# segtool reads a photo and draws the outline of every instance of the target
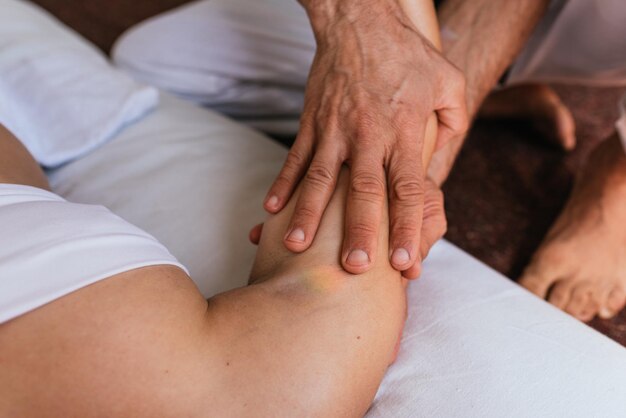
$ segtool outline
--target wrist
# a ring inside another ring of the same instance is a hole
[[[404,21],[406,20],[405,12],[400,4],[401,0],[298,0],[301,5],[305,8],[315,35],[318,39],[326,33],[329,27],[334,26],[340,21],[346,21],[352,23],[361,22],[370,27],[374,25],[379,26],[381,18],[390,17],[394,17]]]
[[[329,24],[337,19],[338,9],[340,6],[340,2],[335,0],[297,0],[304,8],[308,16],[314,33],[317,37]]]

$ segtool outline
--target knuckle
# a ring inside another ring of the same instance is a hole
[[[289,187],[293,182],[293,180],[289,176],[282,172],[281,171],[275,180],[273,185],[271,189],[272,193],[276,193],[281,194],[284,189],[289,188]]]
[[[375,142],[373,132],[376,132],[378,126],[377,119],[369,110],[367,111],[359,111],[355,118],[356,129],[355,130],[356,135],[360,143],[364,142],[373,144]]]
[[[313,163],[309,168],[306,176],[306,180],[313,186],[319,188],[327,188],[335,182],[335,175],[332,170],[323,164],[319,163]]]
[[[445,199],[442,190],[431,180],[428,177],[425,182],[425,205],[433,204],[441,206],[443,208]]]
[[[424,194],[424,189],[422,183],[415,177],[402,177],[395,180],[392,185],[392,198],[395,202],[416,204],[421,200]]]
[[[372,224],[363,222],[359,222],[353,224],[349,226],[348,231],[350,236],[354,239],[371,237],[377,233],[377,228]]]
[[[364,133],[369,131],[370,127],[371,129],[375,124],[375,119],[372,114],[368,111],[360,111],[356,119],[357,126],[361,129],[363,129]]]
[[[291,187],[297,180],[307,161],[306,155],[299,151],[294,149],[290,150],[281,170],[275,180],[273,187],[274,190],[280,190]]]
[[[293,172],[289,172],[285,170],[282,170],[275,179],[274,184],[272,188],[274,192],[278,192],[285,189],[289,189],[293,186],[295,187],[296,178],[296,174]]]
[[[364,172],[354,174],[351,183],[351,191],[355,198],[373,201],[379,201],[383,199],[385,194],[385,185],[383,180],[374,174]]]
[[[307,206],[300,206],[295,210],[294,215],[294,219],[298,219],[299,221],[306,222],[315,220],[318,217],[318,213],[313,209]]]
[[[401,241],[413,240],[417,237],[418,233],[418,228],[416,224],[403,223],[399,224],[393,226],[392,231],[392,235],[396,240]]]
[[[296,149],[292,148],[289,152],[286,160],[284,166],[286,170],[293,171],[297,171],[301,167],[307,163],[308,159],[307,155]]]
[[[431,216],[440,215],[445,212],[443,202],[443,197],[440,198],[428,199],[424,202],[424,213]]]
[[[305,108],[302,113],[300,120],[300,124],[301,132],[310,132],[314,128],[315,120],[315,113],[308,107],[310,106],[305,105]]]
[[[331,119],[330,114],[327,110],[321,110],[317,112],[313,118],[314,124],[318,126],[319,127],[326,126]]]
[[[425,221],[428,225],[430,230],[439,238],[446,234],[448,226],[447,220],[444,209],[442,204],[436,203],[430,203],[425,206],[424,211],[424,217]]]
[[[435,199],[438,204],[443,208],[445,199],[444,200],[444,196],[443,191],[437,188],[434,193]]]

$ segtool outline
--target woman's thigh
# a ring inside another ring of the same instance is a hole
[[[189,401],[194,393],[188,386],[195,383],[186,376],[193,376],[196,367],[191,360],[201,358],[195,351],[206,349],[204,345],[191,344],[202,333],[207,304],[186,274],[175,266],[155,266],[125,272],[76,291],[0,326],[0,416],[132,416],[145,415],[174,416],[181,412],[181,400]]]

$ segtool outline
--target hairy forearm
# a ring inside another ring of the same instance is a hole
[[[439,12],[439,21],[441,26],[444,55],[463,72],[466,78],[468,111],[471,118],[475,116],[482,102],[520,51],[535,26],[547,8],[549,0],[518,0],[514,1],[496,0],[446,0]],[[436,153],[429,174],[439,185],[444,181],[464,141],[464,136],[449,143]]]
[[[518,0],[514,1],[472,0],[446,0],[439,12],[439,18],[443,34],[443,46],[446,57],[464,72],[467,81],[468,107],[470,114],[475,115],[481,102],[496,83],[524,45],[531,32],[545,11],[549,0]]]

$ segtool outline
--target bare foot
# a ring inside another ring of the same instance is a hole
[[[571,113],[552,89],[546,85],[540,84],[527,84],[509,87],[495,91],[487,97],[479,112],[479,117],[488,118],[512,118],[529,120],[535,129],[547,139],[567,150],[575,148],[575,123]]]
[[[617,314],[626,305],[626,154],[616,134],[596,147],[578,178],[570,199],[523,274],[520,284],[535,294],[583,321],[591,320],[596,314],[603,318],[610,318]]]

